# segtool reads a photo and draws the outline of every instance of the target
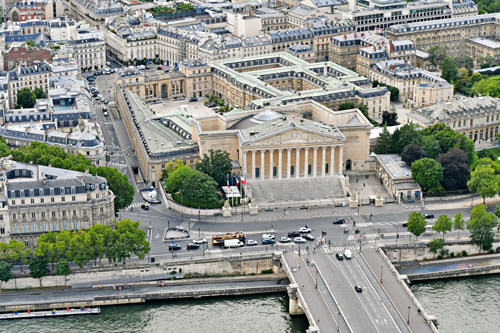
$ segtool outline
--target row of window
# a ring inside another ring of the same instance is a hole
[[[30,215],[26,213],[17,214],[15,213],[13,214],[12,215],[12,219],[15,220],[19,217],[20,217],[24,220]],[[51,217],[53,218],[57,218],[57,214],[56,210],[51,212]],[[32,212],[31,215],[31,219],[36,219],[38,214],[38,213]],[[46,218],[46,212],[39,212],[41,218]],[[67,215],[67,211],[62,211],[62,217],[65,217],[70,214],[68,213]],[[77,210],[73,210],[72,212],[72,216],[76,217],[78,213],[77,214]],[[83,216],[87,216],[87,210],[85,209],[81,212],[83,212]],[[104,208],[100,206],[100,212],[102,213],[104,212]],[[3,220],[3,215],[0,215],[0,220]]]
[[[26,223],[18,224],[13,224],[12,234],[16,234],[20,233],[29,233],[48,232],[50,227],[50,231],[56,232],[62,230],[71,230],[78,230],[80,226],[84,229],[89,229],[89,222],[85,220],[85,221],[81,222],[75,221],[72,222],[64,221],[61,223],[57,222],[45,223],[41,223],[40,228],[38,224],[34,223],[30,225]],[[3,234],[5,232],[4,228],[0,228],[0,234]],[[102,219],[100,223],[104,224],[104,219]]]
[[[17,202],[20,202],[20,205],[24,205],[26,204],[26,200],[24,198]],[[45,198],[40,198],[40,204],[44,204],[45,202]],[[66,202],[66,197],[62,196],[60,202]],[[55,197],[51,197],[50,200],[51,203],[55,203]],[[72,196],[71,199],[72,202],[76,201],[76,196]],[[35,199],[30,199],[30,204],[35,204]],[[16,205],[16,200],[11,200],[11,205]],[[96,198],[99,198],[99,194],[96,194]]]

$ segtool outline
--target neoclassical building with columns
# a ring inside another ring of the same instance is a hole
[[[198,142],[201,157],[211,149],[221,149],[227,151],[236,163],[233,171],[240,172],[248,178],[249,184],[264,183],[269,184],[269,180],[305,180],[304,185],[316,179],[334,188],[327,189],[333,196],[342,197],[348,192],[344,175],[350,171],[366,172],[375,170],[375,165],[369,154],[369,138],[372,125],[358,109],[334,111],[316,101],[301,101],[269,109],[247,110],[236,109],[226,114],[210,116],[196,119],[193,123],[193,140]]]

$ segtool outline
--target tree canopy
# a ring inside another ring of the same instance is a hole
[[[424,216],[419,212],[411,212],[408,221],[408,225],[407,230],[413,234],[417,237],[424,233],[427,222]]]
[[[428,250],[434,254],[434,257],[438,251],[444,248],[444,240],[439,238],[435,238],[428,243],[427,246],[430,249]]]
[[[192,201],[202,203],[216,203],[220,200],[216,193],[217,189],[217,184],[213,178],[208,175],[197,170],[192,169],[188,166],[182,165],[171,173],[169,175],[165,183],[167,191],[173,194],[178,192],[181,193],[181,200]]]
[[[471,243],[477,245],[481,250],[485,251],[489,251],[492,247],[494,239],[494,232],[491,230],[498,224],[496,216],[492,213],[487,213],[486,206],[482,205],[478,205],[472,210],[470,220],[468,221],[467,228],[471,234]]]
[[[414,162],[425,157],[425,153],[421,146],[416,144],[408,144],[403,150],[401,154],[401,157],[404,162],[409,166]]]
[[[26,108],[33,108],[36,102],[36,97],[34,93],[27,87],[26,87],[19,90],[18,89],[17,96],[17,103],[19,107]]]
[[[14,276],[12,272],[12,265],[9,263],[3,260],[0,260],[0,282],[5,282],[7,282],[13,278],[14,278]],[[0,283],[0,287],[1,287],[1,283]]]
[[[467,156],[465,152],[461,149],[457,148],[451,148],[447,153],[441,154],[437,160],[438,164],[439,162],[443,168],[443,179],[442,184],[445,189],[449,191],[453,190],[457,190],[461,189],[466,188],[469,174],[469,166],[467,162]]]
[[[447,56],[448,47],[444,45],[435,45],[431,47],[430,47],[428,51],[430,63],[437,67],[440,67],[442,63]]]
[[[36,278],[40,279],[47,275],[49,272],[47,260],[46,261],[45,257],[36,256],[32,258],[31,259],[29,263],[30,275],[32,278]]]
[[[229,153],[225,151],[219,150],[215,150],[210,149],[209,154],[210,155],[204,154],[202,159],[196,164],[196,169],[205,174],[213,178],[220,187],[226,185],[227,177],[231,175],[232,166],[232,162]]]
[[[438,217],[438,218],[434,226],[433,225],[433,230],[435,231],[443,234],[443,241],[444,239],[444,234],[452,230],[453,220],[444,214],[443,214]]]
[[[457,79],[458,74],[458,70],[456,65],[454,61],[449,57],[445,57],[441,65],[442,75],[443,79],[444,79],[451,83]]]
[[[412,173],[412,177],[426,190],[430,192],[439,192],[443,190],[441,184],[443,177],[443,168],[438,162],[433,159],[429,158],[423,158],[412,163],[411,167]]]
[[[483,199],[484,203],[486,198],[494,197],[500,189],[500,175],[496,174],[495,169],[490,165],[478,164],[474,170],[471,174],[471,178],[468,182],[467,185],[469,189],[472,193],[478,193]]]
[[[396,112],[392,112],[384,111],[382,114],[382,124],[386,126],[392,126],[399,125],[399,123],[397,120],[398,117]]]

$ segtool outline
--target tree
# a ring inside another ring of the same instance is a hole
[[[116,257],[118,261],[123,261],[124,264],[126,258],[129,258],[133,254],[137,256],[142,260],[150,250],[149,244],[145,238],[145,232],[139,228],[139,221],[134,222],[128,219],[126,219],[115,223],[115,229],[113,230],[115,235],[115,244]]]
[[[399,125],[399,123],[397,120],[397,114],[396,112],[392,112],[384,111],[382,114],[382,124],[388,126],[392,126]]]
[[[451,83],[451,82],[456,80],[458,75],[458,71],[456,65],[450,57],[445,57],[443,60],[441,67],[442,73],[442,78],[446,80]]]
[[[209,155],[204,154],[202,159],[196,164],[196,169],[212,177],[220,187],[226,185],[227,179],[231,174],[232,166],[232,162],[229,153],[225,151],[219,150],[215,150],[209,149]]]
[[[500,218],[500,206],[496,206],[494,210],[494,213],[497,218]]]
[[[425,229],[427,222],[425,218],[421,213],[417,212],[411,212],[408,221],[408,225],[407,229],[408,231],[416,236],[416,238],[425,232]]]
[[[134,190],[133,186],[129,183],[127,175],[123,175],[116,169],[109,167],[102,166],[97,168],[96,173],[99,176],[106,178],[109,189],[115,194],[114,207],[116,212],[123,208],[128,207],[132,203],[134,195]]]
[[[65,277],[64,282],[65,287],[66,285],[66,276],[70,274],[71,272],[70,268],[66,259],[59,259],[58,264],[57,262],[57,267],[56,271],[57,275]]]
[[[422,140],[422,133],[418,125],[412,123],[403,125],[401,128],[395,130],[392,136],[392,142],[394,149],[400,155],[402,151],[408,144],[420,144]]]
[[[31,253],[30,249],[26,248],[25,243],[20,241],[10,240],[8,244],[7,245],[7,250],[9,254],[9,259],[13,261],[20,261],[20,268],[22,272],[23,270],[22,263],[27,264],[28,262],[28,257]]]
[[[48,274],[49,273],[48,264],[47,260],[43,257],[39,256],[36,256],[31,259],[29,263],[30,275],[33,278],[38,278],[40,281],[40,286],[42,286],[42,278]]]
[[[401,154],[401,158],[409,167],[414,162],[425,157],[425,153],[420,145],[414,144],[410,144],[405,147],[404,148]]]
[[[171,173],[169,175],[165,183],[165,186],[168,192],[172,193],[176,193],[182,188],[184,183],[186,179],[192,175],[192,174],[196,171],[189,167],[190,166],[183,165]]]
[[[177,5],[176,10],[178,12],[188,12],[194,10],[194,6],[191,4],[181,3]]]
[[[485,198],[494,197],[500,189],[500,176],[495,174],[495,170],[489,165],[478,165],[475,169],[471,174],[471,178],[468,182],[467,185],[471,193],[478,193],[483,199],[483,203],[485,203]]]
[[[162,172],[162,179],[165,181],[168,177],[170,173],[171,173],[182,166],[184,166],[185,165],[183,160],[180,160],[178,159],[174,161],[169,161],[166,165],[164,170]]]
[[[52,262],[52,267],[54,270],[54,263],[57,258],[56,239],[57,233],[49,232],[47,233],[42,233],[37,241],[37,246],[34,252],[35,256],[47,258],[48,260]]]
[[[464,230],[465,226],[465,221],[463,218],[461,213],[460,212],[456,212],[453,224],[453,229],[458,231],[458,239],[459,237],[459,232],[460,230]]]
[[[394,102],[398,101],[399,95],[399,89],[393,86],[387,86],[388,89],[390,93],[390,100]]]
[[[429,158],[423,158],[412,163],[411,168],[412,172],[412,176],[418,183],[421,186],[426,190],[430,192],[438,192],[442,190],[441,182],[443,178],[443,168],[438,162],[433,159]]]
[[[14,275],[12,273],[12,266],[11,264],[7,262],[2,260],[1,262],[0,260],[0,290],[1,288],[1,282],[7,282],[13,278],[14,278]]]
[[[429,56],[429,60],[434,66],[439,67],[444,60],[444,59],[447,55],[447,53],[448,47],[444,45],[435,45],[431,47],[430,47],[428,52]]]
[[[339,107],[339,111],[344,110],[352,109],[356,108],[356,106],[354,102],[346,102],[342,103]]]
[[[467,156],[465,152],[461,149],[457,148],[453,148],[444,154],[441,154],[437,160],[438,164],[439,162],[443,168],[443,180],[442,184],[445,190],[451,191],[466,188],[469,174],[469,166],[467,163]]]
[[[489,251],[492,247],[494,239],[494,233],[492,230],[493,227],[497,226],[498,222],[494,214],[486,212],[486,207],[483,205],[478,205],[472,210],[471,217],[467,225],[467,228],[470,232],[471,243],[477,245],[481,250],[485,251]]]
[[[25,108],[31,108],[35,105],[36,101],[36,97],[35,95],[29,88],[25,87],[25,88],[20,89],[17,94],[17,103],[20,107]]]
[[[444,247],[444,240],[439,238],[435,238],[428,243],[427,246],[429,249],[429,251],[433,253],[435,258],[436,253]]]
[[[467,69],[472,69],[474,66],[474,62],[472,58],[467,56],[460,56],[462,57],[458,57],[454,58],[454,62],[456,63],[457,67],[463,67]]]
[[[219,198],[216,193],[217,189],[217,184],[212,177],[204,173],[195,170],[185,181],[181,189],[183,194],[183,198],[189,201],[193,201],[211,203],[215,203],[219,201]]]
[[[444,214],[439,216],[435,224],[432,228],[437,232],[439,232],[443,234],[443,241],[444,239],[445,233],[451,231],[453,223],[451,218],[450,218],[446,215]]]
[[[34,96],[35,94],[36,99],[43,99],[47,98],[47,96],[45,92],[44,92],[42,88],[36,88],[33,90]]]
[[[387,129],[386,125],[385,124],[383,130],[381,133],[378,138],[377,143],[374,149],[375,153],[378,154],[389,154],[394,153],[393,148],[392,140],[392,136]]]
[[[422,147],[424,151],[426,156],[430,158],[437,158],[438,156],[441,152],[441,147],[439,141],[432,136],[423,136],[422,139]]]

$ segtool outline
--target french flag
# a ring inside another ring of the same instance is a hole
[[[227,188],[230,188],[229,179],[227,179]]]
[[[241,176],[241,183],[244,185],[246,185],[246,180],[244,176]]]
[[[239,186],[239,180],[237,176],[235,176],[236,186]]]

